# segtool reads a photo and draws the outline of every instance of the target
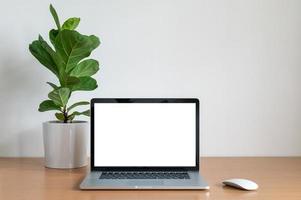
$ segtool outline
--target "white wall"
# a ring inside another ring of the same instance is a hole
[[[96,77],[100,86],[95,92],[79,93],[71,100],[88,99],[94,97],[199,97],[202,101],[202,129],[201,154],[207,156],[301,156],[301,1],[296,0],[139,0],[80,0],[76,1],[52,1],[61,17],[80,16],[82,21],[78,30],[87,34],[95,34],[101,37],[102,44],[92,56],[100,60],[102,68]],[[36,110],[40,102],[48,96],[49,88],[45,81],[55,81],[54,77],[31,56],[28,50],[28,44],[37,37],[39,33],[46,37],[48,31],[54,24],[48,10],[49,2],[38,0],[9,0],[1,3],[0,12],[0,98],[1,121],[0,136],[0,156],[43,156],[43,150],[41,126],[42,121],[53,119],[53,113],[40,113]]]

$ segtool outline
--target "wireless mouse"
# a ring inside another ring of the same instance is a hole
[[[245,190],[254,190],[258,189],[258,185],[254,182],[250,180],[244,179],[240,179],[236,178],[234,179],[229,179],[222,182],[224,184],[228,186],[229,186],[240,189]]]

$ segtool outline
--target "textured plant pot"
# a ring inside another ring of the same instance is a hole
[[[43,123],[43,138],[44,142],[45,162],[45,166],[51,168],[57,168],[66,169],[82,167],[87,165],[88,163],[87,149],[89,133],[89,126],[88,122],[84,121],[75,121],[71,123],[63,123],[56,121],[49,121]]]

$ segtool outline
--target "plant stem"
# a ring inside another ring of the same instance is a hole
[[[64,119],[64,123],[67,123],[68,121],[68,115],[67,111],[66,106],[64,106],[63,111]]]

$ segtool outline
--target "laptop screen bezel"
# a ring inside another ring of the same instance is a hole
[[[127,171],[160,170],[199,170],[199,113],[199,100],[196,98],[92,98],[90,105],[91,115],[90,124],[91,142],[90,149],[91,153],[90,164],[92,171],[103,171],[116,170]],[[117,166],[104,166],[106,167],[99,166],[95,166],[94,157],[94,147],[95,143],[94,138],[94,105],[97,103],[195,103],[196,105],[196,143],[195,156],[196,154],[195,162],[196,160],[195,166],[154,166],[150,167],[146,166],[141,167],[133,166],[128,166],[124,167],[120,166],[116,167]]]

